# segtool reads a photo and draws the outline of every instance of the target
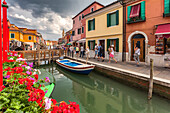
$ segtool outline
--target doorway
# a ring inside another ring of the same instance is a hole
[[[142,35],[141,34],[137,34],[136,36],[135,34],[131,40],[132,44],[131,45],[131,60],[135,60],[133,59],[135,51],[134,49],[137,45],[138,48],[140,48],[140,54],[139,58],[141,62],[145,62],[145,37]]]
[[[102,51],[104,55],[103,55],[105,58],[105,40],[99,40],[99,45],[100,43],[103,48],[103,51]]]

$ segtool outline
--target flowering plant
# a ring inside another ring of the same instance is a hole
[[[79,105],[74,102],[70,102],[70,104],[64,103],[66,102],[61,102],[57,103],[57,101],[53,99],[45,97],[45,92],[41,88],[41,87],[45,87],[40,84],[40,83],[45,82],[50,82],[50,80],[47,76],[44,80],[38,80],[38,74],[42,73],[37,69],[33,69],[33,64],[27,64],[23,58],[21,57],[23,56],[16,53],[8,53],[8,61],[3,63],[3,69],[4,85],[0,87],[0,112],[4,112],[9,113],[13,112],[14,113],[28,113],[26,112],[35,113],[78,113],[80,112]]]

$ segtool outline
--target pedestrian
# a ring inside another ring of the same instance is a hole
[[[86,65],[89,58],[89,51],[90,53],[89,48],[88,46],[86,49]]]
[[[83,59],[84,54],[83,56],[84,48],[82,44],[81,46],[80,50],[81,49],[80,53],[80,57],[82,57]]]
[[[101,44],[99,44],[98,51],[98,62],[101,58],[102,60],[103,63],[104,61],[104,57],[103,46],[102,48]]]
[[[97,57],[98,49],[97,42],[95,45],[94,52],[95,50],[95,54],[94,59]]]
[[[117,64],[117,61],[114,57],[114,45],[113,45],[111,47],[110,45],[110,50],[109,54],[110,52],[109,58],[109,62],[107,63],[110,63],[111,59],[112,58]]]
[[[76,53],[77,59],[78,61],[79,49],[78,44],[76,47]]]
[[[70,51],[70,46],[68,46],[67,49],[67,54],[69,57]]]
[[[70,58],[72,56],[73,59],[73,52],[72,54],[73,51],[72,44],[69,49],[70,49]]]
[[[140,49],[137,45],[134,49],[135,50],[134,59],[137,65],[136,65],[138,68],[140,60],[139,58],[140,54]]]

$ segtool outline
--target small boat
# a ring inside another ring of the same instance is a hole
[[[67,59],[63,59],[65,60],[56,60],[56,62],[59,66],[63,67],[63,68],[75,73],[82,74],[88,74],[93,70],[95,66],[94,65],[90,65],[86,64],[71,60]]]

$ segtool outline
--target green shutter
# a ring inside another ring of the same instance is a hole
[[[107,27],[111,26],[110,25],[110,14],[107,14]]]
[[[119,52],[119,39],[116,39],[116,52]]]
[[[145,20],[145,1],[142,1],[141,4],[141,16],[142,20]]]
[[[170,0],[164,0],[164,14],[169,14],[170,12]]]
[[[130,17],[129,19],[131,11],[131,6],[128,6],[127,9],[127,20],[130,21]]]
[[[107,52],[108,50],[108,49],[110,45],[110,39],[107,39]]]
[[[88,20],[88,31],[90,31],[90,20]]]
[[[93,50],[95,47],[95,39],[94,42],[93,40],[94,44],[93,47],[94,45]]]
[[[93,30],[95,30],[95,19],[93,19]]]
[[[88,46],[90,50],[90,41],[88,41]]]
[[[119,25],[119,10],[117,10],[116,13],[116,25]]]

